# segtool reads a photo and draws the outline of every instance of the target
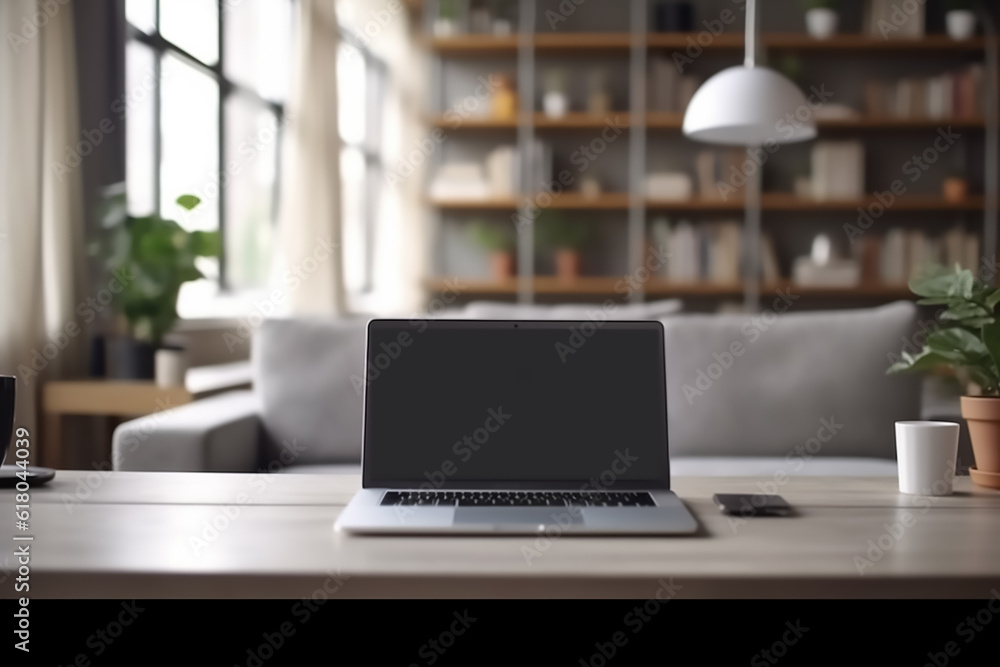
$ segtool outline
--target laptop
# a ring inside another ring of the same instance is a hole
[[[401,320],[377,319],[368,324],[364,386],[362,487],[336,521],[335,529],[351,533],[452,534],[687,534],[697,530],[696,521],[670,487],[663,326],[658,322]]]

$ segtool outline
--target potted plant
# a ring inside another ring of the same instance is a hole
[[[806,10],[805,17],[808,34],[815,39],[828,39],[836,33],[839,20],[839,16],[836,10],[837,0],[803,0]]]
[[[942,182],[942,194],[945,200],[949,202],[958,203],[965,201],[968,196],[969,190],[969,184],[962,170],[953,170],[949,174]]]
[[[458,32],[458,26],[460,10],[460,0],[438,0],[438,15],[433,22],[433,32],[435,36],[452,36]]]
[[[205,277],[195,264],[198,257],[217,257],[221,249],[218,232],[184,230],[176,221],[164,219],[156,213],[137,218],[128,214],[125,193],[121,189],[106,198],[100,217],[104,235],[90,247],[91,254],[102,259],[103,267],[122,287],[111,303],[124,323],[127,336],[114,341],[108,352],[118,377],[133,379],[149,379],[154,377],[154,360],[158,349],[164,349],[163,340],[179,318],[175,308],[181,284]],[[183,195],[175,201],[189,212],[200,203],[200,199],[192,195]],[[185,365],[167,355],[163,355],[174,372]]]
[[[469,230],[475,244],[489,252],[491,275],[496,281],[503,281],[511,278],[514,274],[515,265],[513,251],[515,244],[515,237],[512,228],[505,224],[489,224],[482,220],[475,220],[470,225]]]
[[[973,36],[976,26],[976,18],[973,8],[973,0],[947,0],[945,4],[946,8],[946,26],[948,35],[955,40],[966,40]]]
[[[579,221],[571,221],[561,215],[551,211],[545,211],[536,222],[538,231],[540,247],[553,249],[555,253],[556,274],[560,279],[569,280],[576,279],[580,274],[581,258],[580,251],[591,241],[591,227]]]
[[[992,488],[1000,488],[1000,322],[995,309],[1000,301],[1000,290],[978,282],[971,271],[957,266],[951,271],[937,265],[930,268],[922,277],[909,281],[910,290],[922,298],[916,303],[947,307],[937,315],[941,326],[929,334],[921,351],[915,355],[903,350],[900,360],[892,365],[887,372],[926,371],[942,365],[950,367],[967,388],[961,399],[961,413],[968,423],[976,465],[969,470],[974,483]]]

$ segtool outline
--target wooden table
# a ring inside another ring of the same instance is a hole
[[[67,415],[80,415],[133,418],[178,406],[225,391],[250,387],[251,373],[249,361],[188,369],[184,387],[160,387],[150,380],[79,379],[46,382],[42,389],[42,441],[37,464],[58,469],[62,465],[63,443],[62,418]]]
[[[32,490],[30,531],[32,543],[31,590],[35,597],[168,598],[345,596],[350,597],[599,597],[652,598],[673,586],[672,593],[684,597],[989,597],[991,588],[1000,587],[1000,492],[973,486],[968,478],[958,478],[956,495],[936,499],[898,494],[895,478],[793,478],[777,489],[798,511],[796,517],[748,519],[743,525],[721,515],[710,500],[714,492],[759,492],[763,478],[676,478],[674,486],[702,524],[701,534],[691,537],[594,538],[590,537],[358,537],[333,532],[332,523],[360,484],[357,475],[276,475],[60,471],[49,487]],[[0,490],[0,543],[11,545],[14,533],[11,490]],[[0,564],[11,569],[10,545],[0,553]],[[12,596],[12,586],[0,585],[3,596]]]

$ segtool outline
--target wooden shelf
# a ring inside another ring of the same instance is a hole
[[[854,212],[859,207],[865,208],[879,201],[876,197],[868,197],[858,200],[819,201],[799,198],[787,193],[765,193],[762,197],[762,211],[807,211]],[[595,198],[586,198],[576,192],[565,192],[554,197],[551,203],[543,206],[537,195],[532,200],[542,208],[563,209],[574,209],[627,210],[629,205],[629,193],[606,192]],[[974,195],[961,202],[951,202],[937,196],[923,195],[908,195],[897,198],[888,211],[975,211],[984,209],[984,198],[980,195]],[[651,199],[644,202],[647,210],[695,211],[742,211],[745,203],[737,198],[726,201],[702,199],[682,200],[661,200]],[[431,200],[430,204],[444,210],[515,210],[523,203],[524,198],[504,197],[478,200]]]
[[[885,39],[859,34],[840,34],[826,40],[817,40],[804,33],[766,33],[761,35],[761,43],[766,48],[777,50],[816,51],[842,51],[953,52],[982,51],[986,43],[981,36],[962,41],[951,40],[947,35],[934,34],[918,39]],[[535,51],[584,50],[604,51],[611,50],[628,50],[632,44],[632,35],[628,33],[535,33],[532,41]],[[431,37],[428,41],[430,48],[438,53],[465,54],[506,52],[514,53],[518,49],[519,35],[499,36],[470,34],[444,37]],[[686,49],[699,33],[648,33],[645,41],[649,48],[668,49]],[[743,33],[732,32],[719,35],[702,48],[709,50],[739,50],[743,48]]]
[[[627,210],[629,203],[629,193],[601,193],[597,198],[588,198],[577,192],[564,192],[553,197],[551,204],[543,206],[539,199],[546,200],[546,198],[537,195],[531,199],[542,208],[561,209],[578,209]],[[482,200],[431,200],[432,205],[444,210],[502,210],[513,211],[523,204],[525,197],[511,197]]]
[[[538,129],[595,129],[608,127],[621,128],[629,128],[631,121],[630,113],[626,111],[613,111],[602,114],[595,114],[584,112],[571,112],[559,118],[552,118],[541,112],[536,112],[533,116],[533,126]]]
[[[944,126],[963,128],[981,128],[985,126],[985,118],[920,118],[906,119],[887,117],[862,117],[854,119],[836,119],[818,120],[817,124],[820,129],[864,130],[871,129],[885,130],[898,129],[932,129]],[[527,123],[529,119],[536,129],[599,129],[607,126],[629,128],[633,119],[628,111],[614,111],[603,114],[592,114],[585,112],[572,112],[560,118],[552,118],[538,111],[529,118],[522,119]],[[490,117],[470,117],[462,119],[443,115],[429,119],[429,124],[447,131],[502,129],[512,130],[518,128],[518,118],[498,119]],[[681,130],[683,122],[683,112],[646,112],[646,128],[657,130]]]
[[[985,128],[985,119],[981,117],[973,118],[913,118],[907,119],[887,117],[861,117],[863,118],[838,120],[832,119],[818,120],[817,125],[820,129],[932,129],[949,126],[961,128]]]
[[[796,286],[789,281],[781,281],[777,283],[761,285],[761,294],[765,296],[780,289],[804,296],[838,298],[903,299],[914,298],[905,285],[885,285],[877,284],[846,288]],[[584,276],[571,280],[562,279],[555,276],[536,276],[531,281],[533,293],[540,295],[621,295],[622,276]],[[745,289],[741,283],[721,284],[705,282],[689,283],[673,283],[655,279],[647,282],[643,287],[647,296],[740,297]],[[518,281],[517,277],[501,281],[447,277],[427,280],[427,288],[434,291],[454,289],[457,282],[463,294],[506,296],[518,294]]]

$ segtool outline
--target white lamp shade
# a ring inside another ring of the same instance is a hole
[[[815,110],[808,104],[804,95],[794,83],[774,70],[764,67],[735,66],[724,70],[709,79],[696,91],[687,108],[683,123],[683,135],[695,140],[709,143],[735,145],[763,145],[767,143],[790,143],[812,139],[817,135],[813,118]]]

